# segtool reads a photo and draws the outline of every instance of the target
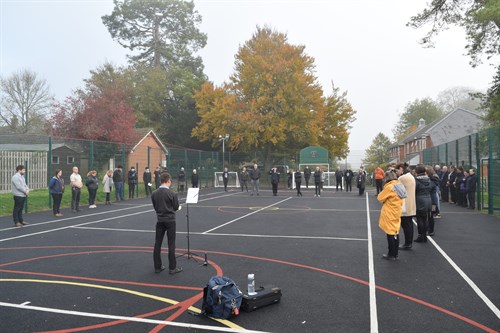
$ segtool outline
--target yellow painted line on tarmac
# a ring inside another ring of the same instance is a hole
[[[140,292],[128,289],[92,284],[84,283],[68,281],[47,280],[29,279],[0,279],[0,282],[17,282],[40,283],[53,284],[70,285],[84,287],[116,291],[133,295],[145,298],[147,298],[174,305],[180,302],[170,299],[150,294]],[[238,329],[244,329],[230,321],[221,319],[214,318],[210,317],[212,319],[228,327]],[[191,306],[187,309],[200,314],[201,310],[195,307]]]

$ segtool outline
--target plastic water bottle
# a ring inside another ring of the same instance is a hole
[[[247,289],[248,295],[256,295],[257,293],[255,291],[255,285],[254,274],[248,274],[248,285]]]

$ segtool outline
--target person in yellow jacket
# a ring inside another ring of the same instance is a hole
[[[377,199],[383,205],[382,208],[379,220],[379,227],[387,234],[388,248],[388,254],[384,254],[382,258],[389,260],[395,260],[398,258],[399,238],[399,233],[401,225],[401,219],[403,199],[407,197],[407,194],[404,186],[399,181],[397,175],[392,169],[384,173],[384,182],[385,184],[382,191],[378,194]]]

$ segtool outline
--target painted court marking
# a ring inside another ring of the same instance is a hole
[[[260,331],[212,326],[206,325],[192,324],[170,321],[166,321],[143,318],[103,314],[97,313],[74,311],[52,308],[35,306],[19,304],[0,302],[0,306],[14,308],[38,311],[85,317],[98,318],[116,320],[121,320],[133,322],[152,324],[173,326],[189,328],[212,331],[229,332],[263,333],[265,333],[264,331]]]
[[[244,237],[267,238],[273,238],[306,239],[338,240],[355,241],[368,241],[368,239],[358,238],[333,237],[321,236],[312,236],[290,235],[274,235],[252,234],[240,234],[218,233],[192,232],[191,231],[190,235],[218,236],[231,237]],[[155,233],[155,231],[149,230],[127,229],[110,228],[98,227],[81,227],[75,226],[74,229],[93,230],[113,231],[124,232],[152,233]],[[177,234],[187,234],[187,232],[183,232],[177,231]]]
[[[376,289],[374,269],[373,246],[372,240],[371,223],[369,205],[369,201],[368,192],[366,192],[366,201],[367,223],[368,253],[369,275],[369,288],[370,310],[370,332],[374,333],[378,332],[378,318],[376,298]]]
[[[205,234],[218,229],[235,222],[239,220],[259,212],[263,210],[267,209],[274,206],[286,201],[292,198],[293,197],[290,197],[286,198],[273,204],[266,206],[247,214],[240,217],[227,222],[219,226],[206,231],[201,234]]]

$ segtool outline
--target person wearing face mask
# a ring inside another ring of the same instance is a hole
[[[129,199],[133,199],[135,194],[135,189],[137,182],[137,173],[135,169],[136,168],[132,166],[129,171],[128,174],[129,195]]]
[[[143,180],[145,188],[146,197],[148,197],[151,195],[152,191],[152,175],[148,166],[147,165],[143,174]]]

